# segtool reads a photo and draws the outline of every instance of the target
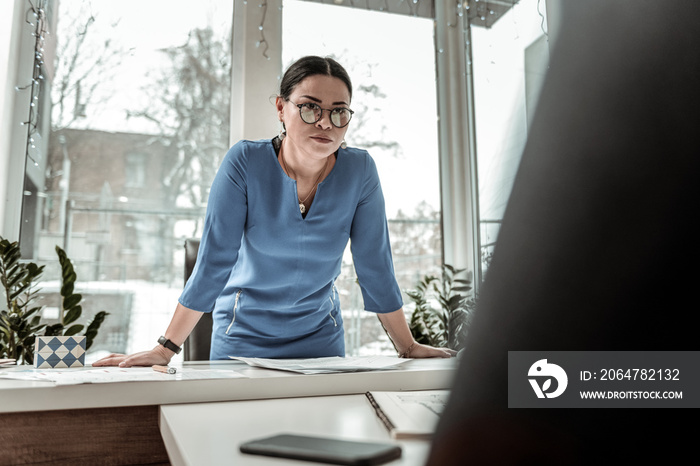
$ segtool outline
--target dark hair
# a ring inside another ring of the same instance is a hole
[[[288,67],[282,79],[280,86],[280,95],[283,99],[288,100],[295,87],[305,78],[314,75],[322,75],[335,77],[343,81],[347,87],[351,98],[352,98],[352,84],[349,76],[346,70],[336,61],[332,58],[328,57],[310,56],[306,56],[301,58]]]

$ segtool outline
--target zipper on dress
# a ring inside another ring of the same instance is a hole
[[[228,335],[229,332],[232,326],[235,321],[236,313],[238,306],[239,302],[239,298],[242,292],[242,290],[238,290],[236,294],[235,301],[234,300],[233,314],[232,319],[225,333]]]
[[[330,294],[329,299],[332,305],[332,308],[330,312],[329,310],[329,315],[333,321],[335,327],[337,327],[337,323],[336,319],[332,316],[332,311],[335,307],[335,302],[333,298],[335,292],[336,294],[337,292],[335,285],[333,283],[331,295]]]

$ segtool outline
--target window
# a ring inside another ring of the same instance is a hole
[[[474,83],[478,177],[482,278],[486,272],[497,238],[504,211],[526,141],[529,121],[533,113],[548,61],[548,38],[546,30],[545,2],[540,0],[522,0],[514,3],[491,27],[479,27],[480,18],[490,16],[489,9],[484,9],[476,15],[476,22],[471,29],[471,39]]]
[[[143,153],[127,153],[125,159],[125,187],[132,188],[144,188],[146,181],[146,159],[147,155]]]
[[[200,236],[209,186],[235,130],[231,115],[232,34],[233,2],[226,0],[169,0],[102,2],[76,2],[49,2],[54,30],[46,53],[55,65],[42,65],[43,101],[37,102],[36,128],[41,128],[29,153],[37,163],[27,165],[20,237],[24,257],[46,264],[43,287],[47,298],[58,289],[58,268],[54,248],[58,244],[68,252],[93,313],[105,308],[110,314],[92,351],[133,352],[150,346],[154,335],[167,326],[183,284],[184,238]],[[385,197],[397,276],[401,289],[413,288],[425,273],[438,273],[442,258],[440,175],[437,122],[435,28],[431,2],[385,2],[397,13],[311,1],[283,0],[282,67],[307,54],[332,55],[347,67],[354,82],[353,108],[356,113],[347,136],[348,144],[368,149],[378,166]],[[543,73],[547,47],[543,0],[523,0],[509,3],[493,25],[479,15],[472,22],[471,39],[481,227],[482,267],[486,269],[527,131],[527,123]],[[344,261],[340,291],[346,315],[347,354],[394,353],[374,314],[364,312],[349,252]],[[413,305],[405,295],[407,313]],[[244,40],[253,41],[257,29]]]
[[[39,109],[38,122],[47,121],[47,129],[37,144],[39,175],[27,173],[21,237],[23,256],[47,264],[42,281],[42,298],[48,309],[56,306],[59,272],[54,249],[57,244],[65,249],[75,268],[79,290],[84,295],[83,317],[86,324],[100,309],[109,312],[88,357],[98,358],[101,351],[132,352],[152,347],[154,336],[166,328],[183,285],[184,238],[199,235],[210,182],[229,145],[229,127],[232,2],[225,0],[188,1],[184,0],[128,1],[115,2],[48,2],[55,6],[54,62],[44,66],[46,104]]]
[[[40,117],[48,126],[37,152],[45,157],[24,186],[33,186],[23,203],[21,237],[24,256],[47,265],[42,285],[47,309],[55,308],[58,274],[54,246],[64,247],[74,265],[86,303],[83,320],[102,308],[110,312],[91,351],[93,359],[102,351],[134,352],[152,345],[153,335],[166,328],[183,285],[183,239],[200,235],[209,185],[229,145],[230,118],[232,3],[224,0],[137,2],[133,0],[114,3],[84,1],[55,4],[54,65],[45,69],[45,104]],[[422,275],[438,269],[441,260],[440,201],[434,63],[433,24],[431,19],[289,0],[284,3],[284,65],[303,54],[333,55],[346,65],[355,81],[354,120],[347,142],[368,149],[377,162],[386,199],[398,279],[402,289],[413,288]],[[374,315],[361,311],[362,302],[348,252],[340,292],[349,317],[346,321],[348,354],[392,352],[390,344]],[[343,24],[346,31],[369,30],[364,34],[337,34],[337,28],[308,28],[308,15],[321,19],[318,24]],[[392,30],[392,41],[386,41],[386,30]],[[404,43],[400,51],[394,45],[399,39]]]
[[[425,273],[438,273],[442,258],[440,219],[440,193],[435,76],[434,27],[432,19],[414,16],[295,0],[285,0],[283,6],[283,68],[304,55],[332,56],[346,68],[353,82],[353,109],[355,113],[346,137],[348,144],[368,150],[377,164],[386,203],[396,276],[402,290],[414,288]],[[375,315],[364,310],[350,254],[348,249],[338,284],[345,321],[347,354],[395,354]],[[410,299],[404,294],[404,310],[408,313],[413,308]]]

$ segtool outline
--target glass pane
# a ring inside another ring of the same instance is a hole
[[[26,182],[21,237],[23,256],[47,264],[41,284],[45,320],[50,323],[58,318],[60,274],[55,247],[64,248],[77,273],[77,289],[84,297],[81,323],[86,324],[98,310],[109,312],[87,357],[90,362],[105,352],[134,352],[154,347],[156,337],[166,329],[183,285],[185,238],[200,235],[208,188],[229,143],[230,71],[230,41],[233,3],[227,0],[148,0],[122,0],[118,2],[71,1],[58,4],[55,58],[47,70],[47,93],[51,99],[50,128],[47,147],[47,165],[43,185]]]
[[[491,14],[487,9],[476,15],[472,22],[471,35],[473,73],[475,94],[476,136],[479,187],[479,206],[482,271],[482,278],[487,270],[496,240],[505,208],[526,140],[529,120],[533,112],[548,60],[548,48],[544,2],[539,0],[521,0],[511,7],[488,28],[482,27],[483,18]]]
[[[435,63],[433,21],[424,18],[295,0],[285,0],[283,11],[283,64],[285,68],[295,60],[306,55],[332,56],[346,68],[353,82],[353,100],[351,106],[355,112],[346,137],[348,145],[368,150],[377,164],[385,199],[397,279],[402,290],[413,289],[425,273],[439,274],[442,258],[442,245],[440,223],[440,200]],[[337,282],[341,298],[346,331],[346,350],[348,355],[367,354],[396,354],[374,314],[365,312],[349,249],[343,262],[343,270]],[[408,314],[412,309],[412,301],[404,294],[404,309]]]

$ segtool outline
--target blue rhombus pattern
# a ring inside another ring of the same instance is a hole
[[[83,367],[85,364],[86,340],[86,336],[50,336],[48,337],[37,337],[35,344],[35,362],[34,366],[37,368],[62,368]]]

